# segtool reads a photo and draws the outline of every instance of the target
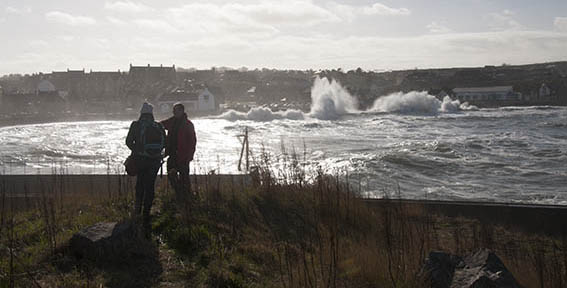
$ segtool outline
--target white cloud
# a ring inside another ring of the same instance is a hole
[[[562,59],[567,46],[567,34],[542,31],[497,31],[499,32],[434,34],[416,37],[365,37],[355,36],[343,37],[332,35],[308,36],[294,36],[281,34],[258,41],[233,35],[222,37],[209,36],[182,41],[169,40],[165,38],[140,38],[134,41],[128,55],[138,55],[147,62],[172,61],[179,64],[188,63],[203,67],[214,65],[264,67],[280,67],[306,69],[331,68],[341,67],[351,69],[359,66],[365,69],[404,69],[418,67],[482,66],[487,64],[544,62]]]
[[[66,42],[70,42],[74,40],[75,38],[74,36],[68,35],[60,35],[56,37],[58,40]]]
[[[104,38],[88,38],[86,42],[96,48],[100,49],[105,50],[110,48],[110,42],[108,39]]]
[[[44,49],[48,47],[49,47],[49,43],[47,41],[41,40],[32,40],[28,42],[28,43],[31,48]]]
[[[32,12],[32,10],[30,7],[24,8],[16,8],[11,6],[7,6],[6,8],[5,6],[5,12],[9,14],[20,15],[28,14]]]
[[[165,32],[172,33],[179,32],[179,30],[174,27],[167,22],[162,20],[154,19],[135,19],[137,20],[133,20],[133,23],[144,29],[148,29],[153,30],[160,32]]]
[[[445,26],[434,21],[426,26],[429,31],[428,32],[441,34],[448,33],[452,32],[453,31],[449,28]]]
[[[107,17],[107,21],[111,23],[112,24],[119,26],[125,26],[129,24],[127,21],[113,17]]]
[[[495,32],[433,34],[416,37],[371,37],[327,35],[311,36],[290,36],[283,33],[258,41],[237,35],[226,34],[223,38],[216,35],[207,35],[200,37],[179,37],[165,33],[149,35],[141,34],[130,37],[108,38],[108,40],[77,37],[71,45],[63,45],[58,49],[42,49],[36,57],[20,58],[15,54],[6,59],[0,69],[0,73],[28,72],[26,67],[33,67],[34,71],[48,71],[70,67],[82,67],[103,70],[113,70],[126,67],[128,63],[174,63],[181,66],[211,67],[212,65],[239,67],[244,65],[250,67],[268,67],[302,69],[336,68],[351,69],[358,67],[365,69],[398,69],[435,67],[480,66],[491,64],[509,63],[514,64],[554,61],[564,59],[567,48],[567,34],[547,31],[493,31]],[[80,54],[73,53],[79,49],[84,52]],[[57,62],[66,63],[58,66]]]
[[[410,9],[404,8],[392,8],[385,5],[381,3],[376,3],[369,7],[364,7],[362,10],[364,15],[410,15],[411,13]]]
[[[84,16],[76,16],[66,13],[58,11],[52,11],[45,14],[45,18],[49,21],[55,23],[68,25],[73,26],[77,26],[92,25],[96,24],[96,20],[92,18]]]
[[[222,7],[227,13],[235,13],[249,18],[260,23],[295,25],[314,25],[327,22],[337,22],[341,20],[335,14],[324,8],[316,5],[309,1],[297,1],[273,2],[263,2],[256,4],[229,4]]]
[[[564,32],[567,32],[567,17],[556,17],[554,21],[554,25],[556,30]]]
[[[327,5],[330,11],[331,11],[344,20],[351,22],[357,17],[357,14],[360,14],[363,8],[364,7],[357,7],[349,5],[337,3],[336,2],[332,2]]]
[[[368,6],[357,6],[332,2],[327,4],[328,9],[344,20],[351,22],[361,16],[406,16],[411,14],[410,10],[406,8],[392,8],[380,3],[376,3],[372,5]]]
[[[287,2],[268,1],[244,4],[240,3],[221,4],[205,3],[195,3],[187,4],[181,7],[169,9],[169,14],[176,24],[196,30],[211,32],[228,31],[238,32],[243,34],[258,33],[268,35],[279,32],[279,27],[288,26],[302,27],[341,21],[334,13],[309,1],[302,1],[296,0]]]
[[[148,12],[153,10],[153,8],[141,3],[137,3],[130,1],[126,0],[128,1],[106,2],[104,6],[105,9],[117,12],[135,13]]]
[[[495,13],[491,13],[487,15],[487,19],[489,27],[493,30],[525,30],[525,27],[514,19],[515,13],[509,10],[504,10],[501,12]]]

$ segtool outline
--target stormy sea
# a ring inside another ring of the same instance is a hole
[[[244,113],[230,110],[219,116],[194,119],[198,140],[196,156],[191,168],[192,173],[240,173],[238,166],[242,145],[238,137],[247,127],[249,132],[251,166],[264,164],[269,154],[269,161],[276,174],[295,164],[311,178],[319,171],[349,177],[353,189],[371,197],[398,197],[414,199],[468,200],[552,204],[567,204],[567,108],[543,106],[482,109],[447,98],[440,100],[424,92],[399,93],[381,97],[368,109],[359,111],[356,98],[348,93],[339,83],[325,79],[316,79],[312,91],[312,106],[309,112],[291,110],[274,112],[261,106]],[[0,174],[110,174],[123,173],[122,162],[130,153],[124,142],[131,121],[101,121],[97,122],[72,122],[0,127]]]

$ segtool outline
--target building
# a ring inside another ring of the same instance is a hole
[[[149,64],[146,66],[134,66],[130,65],[130,69],[128,73],[128,78],[125,88],[126,101],[130,107],[138,107],[144,100],[153,101],[160,95],[166,94],[174,88],[177,87],[177,78],[175,69],[175,65],[168,67],[162,65],[158,66],[150,66]]]
[[[86,74],[84,69],[80,70],[73,70],[67,69],[67,71],[54,71],[49,75],[45,75],[49,80],[59,91],[65,91],[68,95],[68,100],[75,102],[84,102],[88,101],[88,99],[84,92],[86,89]]]
[[[185,110],[191,112],[213,112],[217,110],[217,106],[215,102],[215,97],[206,87],[201,89],[174,89],[174,90],[164,94],[159,98],[158,102],[159,112],[164,113],[171,113],[174,103],[181,103],[185,106]]]
[[[542,84],[539,89],[539,95],[540,99],[546,99],[550,97],[552,95],[551,90],[545,83],[542,83]]]
[[[163,65],[157,66],[150,66],[149,64],[146,66],[134,66],[130,63],[130,69],[128,74],[130,79],[129,80],[133,82],[140,83],[150,83],[161,82],[176,83],[176,77],[175,64],[171,67],[164,67]]]
[[[44,79],[45,80],[42,80],[38,83],[37,88],[36,90],[38,94],[41,93],[46,93],[55,92],[56,90],[55,86],[49,81]]]
[[[486,103],[487,104],[495,104],[503,102],[513,102],[521,100],[521,94],[514,91],[512,86],[496,86],[494,87],[481,87],[461,88],[457,88],[453,89],[453,91],[455,98],[462,102],[466,102],[478,104]]]
[[[68,109],[66,100],[64,95],[67,95],[66,91],[58,91],[55,86],[49,81],[44,79],[39,82],[36,89],[36,93],[35,98],[32,103],[36,106],[38,112],[49,113],[54,113],[63,112]]]

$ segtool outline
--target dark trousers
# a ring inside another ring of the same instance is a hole
[[[184,201],[188,200],[188,195],[190,198],[191,192],[191,186],[189,174],[190,168],[189,162],[183,165],[179,165],[176,161],[175,158],[169,157],[167,163],[168,175],[168,179],[175,191],[177,201]]]
[[[160,160],[150,160],[140,159],[140,169],[137,176],[136,187],[135,211],[136,216],[142,215],[144,221],[149,223],[149,218],[150,212],[154,198],[155,194],[155,183],[156,179],[160,166]]]

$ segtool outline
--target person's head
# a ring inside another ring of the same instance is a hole
[[[147,102],[144,102],[142,105],[140,112],[140,114],[149,114],[153,115],[153,105]]]
[[[184,106],[182,103],[176,103],[173,107],[173,113],[175,118],[181,118],[185,115]]]

